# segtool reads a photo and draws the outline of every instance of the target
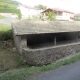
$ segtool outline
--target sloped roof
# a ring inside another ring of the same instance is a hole
[[[73,12],[61,9],[57,8],[49,8],[45,10],[41,13],[43,13],[49,11],[59,11],[68,13],[75,14]]]
[[[12,23],[12,26],[16,35],[32,34],[36,34],[47,33],[55,33],[68,32],[80,31],[80,22],[78,21],[28,21],[25,20],[21,21],[17,21]]]

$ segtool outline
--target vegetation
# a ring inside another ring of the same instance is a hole
[[[0,74],[0,80],[28,80],[32,77],[31,76],[41,73],[45,71],[52,70],[59,67],[63,65],[66,65],[74,62],[78,60],[80,60],[80,55],[77,55],[75,56],[70,59],[63,60],[58,62],[53,63],[53,64],[48,65],[44,66],[46,65],[42,66],[38,66],[26,67],[12,70],[10,70]]]
[[[4,24],[0,24],[0,41],[11,40],[13,39],[12,34],[12,30],[10,25]]]
[[[0,8],[11,8],[15,9],[19,6],[18,5],[9,3],[10,2],[0,2]]]
[[[15,1],[15,2],[12,0],[6,0],[8,1],[4,0],[1,0],[0,5],[0,12],[5,13],[13,13],[17,14],[19,19],[21,19],[21,13],[19,9],[17,9],[18,5],[17,3],[19,3]]]
[[[4,19],[5,17],[1,15],[0,14],[0,19]]]
[[[19,55],[18,56],[17,52],[12,50],[13,49],[9,49],[3,50],[5,49],[0,49],[0,71],[1,73],[7,70],[14,68],[20,67],[21,65],[21,59]]]
[[[40,4],[36,6],[34,7],[36,8],[45,10],[46,8],[47,10],[47,6],[42,6],[44,5]]]
[[[51,21],[54,20],[55,20],[56,15],[55,15],[54,11],[50,11],[52,12],[46,12],[47,19]]]

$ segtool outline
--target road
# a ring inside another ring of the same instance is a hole
[[[0,23],[9,24],[11,24],[12,21],[17,20],[16,18],[7,17],[5,18],[0,20]]]
[[[12,15],[12,13],[0,13],[0,15],[5,16],[5,18],[4,19],[0,19],[0,23],[9,24],[11,24],[12,21],[17,20],[17,15]]]
[[[80,80],[80,61],[77,61],[77,62],[69,65],[63,66],[59,68],[49,72],[47,72],[37,77],[35,80]]]

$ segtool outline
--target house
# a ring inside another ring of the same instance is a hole
[[[49,8],[41,13],[45,16],[46,12],[49,12],[54,11],[54,12],[56,15],[56,19],[59,20],[69,20],[70,21],[74,19],[74,15],[76,15],[74,13],[69,11],[60,9],[59,8],[55,8],[51,9]]]
[[[37,8],[32,7],[20,4],[18,8],[16,9],[20,9],[23,19],[24,18],[35,16],[38,16],[40,13],[41,12],[43,11]]]
[[[55,61],[56,60],[60,59],[69,55],[74,54],[80,52],[80,22],[78,21],[64,21],[66,22],[62,21],[29,21],[24,20],[20,21],[17,21],[12,23],[13,32],[15,45],[16,45],[16,48],[19,52],[24,58],[25,59],[27,64],[34,65],[42,65],[51,63]]]

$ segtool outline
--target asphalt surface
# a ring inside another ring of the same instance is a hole
[[[11,13],[1,13],[0,15],[5,16],[5,18],[4,19],[0,19],[0,23],[8,24],[11,25],[11,22],[15,20],[17,20],[17,19],[16,15],[12,15]]]
[[[17,20],[16,18],[6,17],[8,18],[1,19],[0,22],[1,23],[7,24],[11,24],[12,21]]]
[[[33,80],[80,80],[80,61],[77,61],[77,62],[69,65],[63,66],[59,68],[49,72],[47,72],[39,76],[35,79]]]

